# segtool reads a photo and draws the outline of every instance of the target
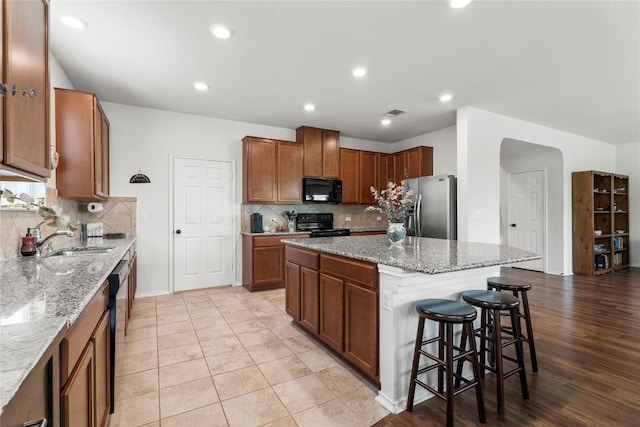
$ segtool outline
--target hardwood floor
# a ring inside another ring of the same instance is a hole
[[[497,415],[493,375],[488,375],[483,384],[488,426],[640,426],[640,268],[633,268],[593,278],[581,276],[564,277],[506,268],[502,274],[529,280],[533,287],[529,295],[539,368],[539,372],[532,373],[526,344],[525,357],[530,397],[528,401],[522,400],[517,374],[505,380],[506,411],[504,415]],[[440,426],[445,424],[445,402],[433,398],[414,407],[414,412],[388,416],[376,423],[376,427]],[[468,391],[455,397],[456,426],[479,426],[474,392]]]

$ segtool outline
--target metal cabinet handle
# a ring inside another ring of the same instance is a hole
[[[46,418],[42,418],[42,419],[30,421],[23,424],[22,427],[46,427],[47,425],[47,420]]]

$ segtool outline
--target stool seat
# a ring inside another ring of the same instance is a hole
[[[477,316],[476,310],[471,306],[462,302],[444,299],[427,299],[416,302],[416,310],[419,315],[434,321],[449,323],[463,323],[475,320]]]
[[[497,290],[520,291],[526,291],[531,290],[532,286],[530,283],[520,280],[507,277],[491,277],[487,279],[488,288]]]
[[[470,290],[462,293],[463,300],[472,305],[493,310],[510,310],[518,307],[519,303],[518,298],[511,295],[493,291],[479,290]]]

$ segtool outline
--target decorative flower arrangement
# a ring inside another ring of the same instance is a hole
[[[25,203],[25,208],[29,209],[33,206],[38,207],[38,215],[43,219],[35,228],[39,227],[45,223],[50,226],[55,226],[61,228],[75,229],[70,226],[70,216],[63,214],[63,210],[60,206],[54,205],[50,208],[44,205],[42,202],[36,204],[32,197],[25,193],[17,195],[7,189],[2,189],[0,193],[9,203],[14,203],[16,199]]]
[[[371,185],[370,189],[379,206],[369,206],[364,211],[377,211],[385,214],[390,223],[403,223],[407,217],[412,206],[412,199],[413,191],[407,189],[406,185],[398,185],[389,180],[386,189],[379,191]]]

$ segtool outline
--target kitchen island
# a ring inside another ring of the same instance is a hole
[[[402,412],[405,408],[418,319],[414,302],[427,298],[441,298],[458,299],[461,292],[472,289],[486,289],[486,278],[499,274],[500,266],[541,258],[539,255],[503,245],[408,237],[402,245],[391,245],[385,236],[336,237],[290,240],[282,240],[286,245],[286,271],[287,311],[295,321],[380,388],[376,400],[393,413]],[[423,390],[414,397],[416,403],[432,396]],[[435,335],[435,325],[427,324],[425,334]]]

